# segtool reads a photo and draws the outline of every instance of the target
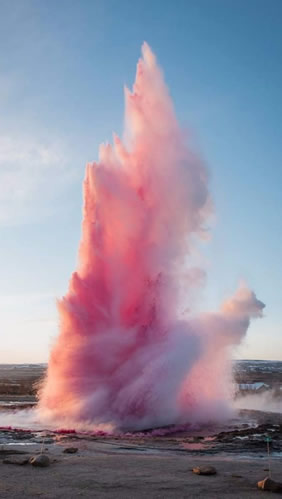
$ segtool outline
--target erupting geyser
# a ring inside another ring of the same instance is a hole
[[[84,211],[78,270],[72,274],[68,293],[59,303],[60,333],[51,353],[47,376],[41,391],[39,407],[41,415],[58,421],[81,425],[85,423],[110,423],[118,427],[133,429],[212,419],[227,413],[228,407],[227,385],[230,369],[230,346],[239,343],[246,332],[252,317],[261,316],[263,305],[250,290],[242,286],[230,300],[224,303],[219,312],[202,314],[196,318],[187,311],[185,318],[179,311],[180,288],[187,287],[187,297],[193,293],[196,272],[187,269],[192,242],[203,230],[210,206],[205,167],[188,148],[175,116],[173,106],[155,57],[148,45],[144,44],[142,49],[143,57],[139,60],[133,92],[125,91],[125,145],[118,137],[114,137],[114,145],[101,145],[99,156],[99,163],[87,164],[84,185]]]

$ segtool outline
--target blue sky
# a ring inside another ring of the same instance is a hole
[[[235,289],[240,279],[245,279],[266,304],[265,319],[253,323],[246,340],[236,353],[238,357],[282,359],[282,308],[281,304],[282,206],[282,97],[282,36],[281,27],[282,5],[281,0],[153,0],[149,1],[87,0],[60,1],[0,0],[0,254],[1,268],[0,291],[0,327],[1,339],[0,362],[45,362],[57,329],[55,299],[63,294],[76,263],[81,221],[81,183],[86,162],[97,159],[99,142],[111,139],[113,131],[121,133],[123,120],[123,84],[132,85],[142,42],[146,40],[155,52],[164,70],[179,120],[190,136],[190,141],[205,159],[211,173],[211,189],[216,211],[211,240],[203,250],[203,258],[208,274],[207,285],[200,297],[199,308],[215,309],[222,300]]]

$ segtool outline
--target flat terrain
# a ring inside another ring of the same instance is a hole
[[[47,468],[34,468],[29,464],[22,466],[7,464],[0,464],[0,499],[18,499],[36,497],[55,499],[85,497],[132,499],[151,498],[244,498],[249,499],[262,497],[265,493],[257,490],[256,483],[268,475],[267,458],[259,458],[211,457],[192,456],[188,453],[176,454],[172,451],[164,450],[152,450],[120,449],[120,444],[109,442],[80,442],[77,454],[63,454],[63,445],[56,445],[46,451],[51,459],[51,465]],[[192,467],[205,464],[216,466],[217,474],[213,476],[199,476],[192,473]],[[272,477],[281,480],[282,459],[276,459],[271,463]],[[40,446],[32,446],[27,450],[32,454],[40,452]]]
[[[36,403],[36,393],[38,385],[44,376],[46,371],[46,364],[0,364],[0,404],[9,402]],[[282,395],[282,361],[267,361],[245,360],[234,362],[234,379],[235,383],[250,383],[261,382],[266,383],[272,389],[280,389]]]
[[[30,407],[36,403],[36,392],[38,384],[46,372],[46,366],[43,364],[0,364],[0,408],[7,405],[12,406],[19,406]]]
[[[274,361],[252,360],[242,360],[234,363],[234,378],[237,383],[247,383],[262,382],[268,384],[272,388],[278,387],[282,386],[282,361]]]
[[[272,497],[271,493],[263,492],[257,489],[257,482],[265,478],[269,472],[266,438],[270,436],[270,465],[272,478],[282,482],[282,411],[270,412],[269,403],[262,403],[262,410],[241,410],[233,420],[223,424],[190,427],[178,432],[174,426],[161,436],[155,432],[148,432],[117,435],[86,434],[45,431],[39,428],[30,431],[8,428],[16,425],[29,428],[29,414],[33,414],[36,403],[36,385],[45,374],[46,365],[0,365],[0,418],[5,427],[0,429],[0,499],[29,499],[33,497],[69,499],[84,498],[142,499],[169,498],[236,498],[245,499]],[[239,383],[249,383],[261,381],[270,385],[271,389],[282,384],[282,363],[273,363],[258,361],[243,361],[235,365],[235,380]],[[51,465],[46,468],[34,468],[30,464],[20,465],[4,463],[5,458],[16,459],[27,458],[42,453],[49,455]],[[192,468],[199,465],[211,465],[216,467],[218,473],[213,476],[199,476],[192,473]],[[63,452],[66,447],[75,447],[78,451],[72,455]]]

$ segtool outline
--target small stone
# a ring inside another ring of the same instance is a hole
[[[74,447],[68,447],[66,448],[65,448],[63,452],[66,453],[72,454],[77,452],[78,450],[78,448]]]
[[[259,489],[268,491],[277,492],[282,492],[282,483],[277,482],[268,477],[263,480],[258,482],[257,485]]]
[[[217,473],[216,469],[212,466],[199,466],[201,467],[196,467],[192,469],[192,472],[199,475],[213,475]]]
[[[48,456],[43,454],[39,454],[41,455],[31,457],[29,461],[33,466],[40,467],[48,467],[50,464],[50,460]]]
[[[23,465],[25,465],[29,463],[29,459],[27,457],[21,458],[16,458],[10,457],[12,458],[7,458],[3,460],[3,463],[6,464]]]

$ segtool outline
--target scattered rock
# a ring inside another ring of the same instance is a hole
[[[277,482],[268,477],[263,480],[258,482],[257,485],[259,489],[268,491],[277,492],[282,492],[282,483]]]
[[[77,452],[78,450],[78,448],[76,447],[68,447],[66,448],[65,448],[63,452],[66,453],[72,454]]]
[[[217,473],[216,469],[212,466],[199,466],[201,467],[196,467],[192,469],[192,472],[199,475],[213,475]]]
[[[33,466],[40,467],[48,467],[50,464],[50,460],[48,456],[44,454],[39,454],[41,455],[31,457],[29,461]]]
[[[7,458],[3,460],[3,463],[6,464],[23,465],[25,465],[29,463],[29,457],[19,458],[14,457],[16,458],[11,457],[13,458]]]
[[[22,430],[15,432],[14,430],[13,435],[13,439],[16,440],[32,440],[30,439],[35,438],[35,435],[27,431]]]
[[[25,451],[15,449],[11,449],[11,448],[9,449],[0,449],[0,457],[4,457],[8,455],[18,455],[27,454],[27,452]]]

